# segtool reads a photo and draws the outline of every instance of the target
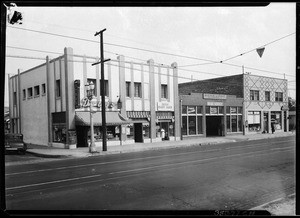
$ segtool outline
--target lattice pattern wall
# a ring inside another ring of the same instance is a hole
[[[246,108],[250,107],[251,102],[250,97],[250,90],[258,90],[259,92],[259,99],[258,104],[262,109],[266,107],[270,109],[274,104],[280,104],[280,106],[286,105],[288,104],[287,87],[287,80],[274,78],[257,76],[249,75],[245,74],[244,77],[244,100],[246,104]],[[283,94],[283,101],[281,102],[275,101],[275,92],[282,92]],[[265,91],[270,91],[270,101],[265,101]]]

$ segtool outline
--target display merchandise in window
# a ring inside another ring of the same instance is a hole
[[[66,127],[64,126],[54,126],[53,129],[53,142],[64,143],[66,143]]]

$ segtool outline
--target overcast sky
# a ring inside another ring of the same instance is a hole
[[[93,36],[96,32],[105,28],[104,37],[104,42],[124,46],[150,50],[154,52],[149,52],[104,44],[105,58],[116,58],[115,53],[124,55],[126,60],[145,61],[152,58],[155,62],[170,65],[176,61],[179,67],[179,76],[189,79],[179,79],[179,82],[212,78],[231,75],[241,74],[243,64],[246,72],[250,72],[254,75],[260,75],[279,78],[286,78],[288,82],[288,95],[295,98],[295,71],[296,53],[295,49],[296,15],[296,3],[272,3],[265,7],[47,7],[18,7],[23,14],[23,24],[7,25],[6,46],[6,56],[20,56],[18,57],[6,57],[6,76],[16,74],[19,70],[24,71],[44,62],[32,58],[45,58],[48,54],[52,59],[60,55],[54,53],[63,53],[64,47],[72,47],[74,54],[84,54],[92,56],[99,56],[99,44],[91,42],[62,37],[41,33],[42,32],[57,34],[95,41],[99,41],[99,37]],[[265,45],[264,55],[260,58],[255,49]],[[7,95],[5,95],[5,106],[9,105]],[[40,33],[28,31],[23,29],[40,31]],[[19,48],[38,50],[34,52]],[[185,66],[197,64],[196,66]],[[173,55],[161,54],[168,53]],[[220,61],[224,61],[221,65]]]

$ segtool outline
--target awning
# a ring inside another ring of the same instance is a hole
[[[107,111],[106,114],[106,125],[109,126],[120,125],[132,123],[132,121],[128,119],[128,120],[121,116],[118,111]],[[85,126],[90,126],[90,112],[88,111],[77,111],[75,117],[75,123],[76,125]],[[93,113],[93,120],[94,126],[102,126],[102,115],[101,111],[99,112],[97,112]]]
[[[146,119],[130,119],[130,122],[133,123],[148,123],[150,122]]]

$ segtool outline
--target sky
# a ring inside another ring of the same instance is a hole
[[[179,83],[240,74],[246,72],[256,75],[279,78],[288,80],[288,96],[295,99],[296,87],[295,77],[296,63],[296,3],[272,3],[264,7],[109,7],[17,7],[23,16],[23,24],[7,24],[6,33],[6,63],[5,100],[4,105],[8,107],[7,82],[7,76],[17,74],[19,68],[21,72],[46,62],[36,58],[57,57],[63,53],[65,47],[72,47],[74,54],[93,56],[99,56],[99,43],[90,41],[99,41],[99,36],[95,37],[94,34],[102,29],[106,29],[103,35],[104,39],[104,58],[116,59],[118,53],[125,56],[125,60],[143,62],[153,58],[155,63],[170,65],[174,62],[178,63]],[[256,48],[265,47],[262,57],[257,54]],[[69,37],[79,38],[84,40],[73,39]]]

